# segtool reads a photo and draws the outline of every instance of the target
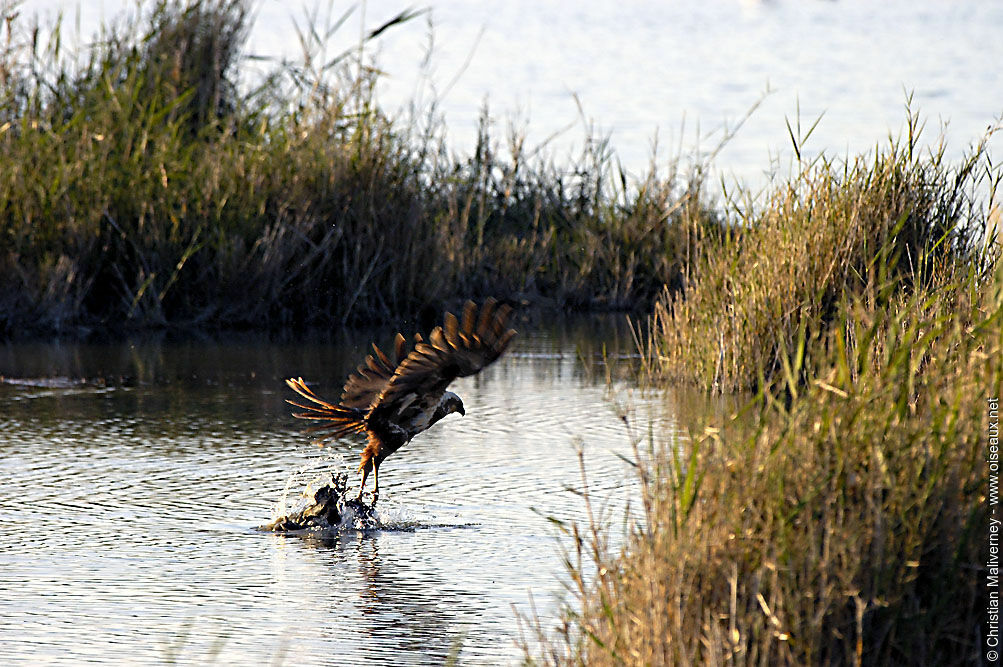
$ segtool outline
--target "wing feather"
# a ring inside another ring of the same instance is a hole
[[[492,322],[492,316],[494,313],[496,303],[493,299],[489,299],[484,305],[481,310],[480,317],[477,324],[476,330],[471,326],[470,331],[476,331],[477,335],[482,336],[486,335],[489,326]]]
[[[396,367],[396,364],[391,362],[391,361],[380,349],[375,343],[371,343],[372,347],[376,356],[383,367]]]
[[[437,327],[430,332],[429,341],[434,348],[442,349],[446,349],[452,346],[448,343],[441,327]]]
[[[444,326],[443,331],[446,339],[451,346],[456,347],[460,347],[459,327],[459,323],[456,317],[451,313],[447,312],[444,319]]]
[[[346,380],[339,402],[344,406],[362,409],[367,409],[384,388],[386,384],[393,375],[399,363],[405,359],[407,355],[406,339],[399,332],[394,341],[394,359],[389,358],[374,342],[372,346],[374,354],[367,356],[364,361]]]
[[[462,317],[463,321],[462,329],[463,333],[463,340],[469,343],[470,338],[466,332],[472,332],[476,330],[477,314],[477,308],[474,302],[468,300],[465,305]],[[490,307],[490,300],[484,304],[485,308]]]
[[[475,328],[475,323],[477,315],[477,309],[476,304],[472,301],[468,300],[464,305],[463,316],[463,323],[462,327],[464,331],[473,331]],[[491,300],[489,299],[484,305],[483,311],[491,307]]]
[[[394,344],[395,348],[395,360],[394,364],[395,368],[405,358],[407,353],[406,346],[406,340],[402,334],[398,333],[395,338]]]

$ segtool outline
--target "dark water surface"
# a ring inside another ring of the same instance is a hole
[[[526,324],[510,353],[480,375],[453,384],[466,404],[467,417],[451,416],[389,459],[382,469],[381,530],[330,535],[284,536],[255,530],[271,518],[288,490],[287,504],[322,473],[356,468],[358,445],[346,443],[318,449],[289,414],[283,377],[304,375],[322,395],[337,397],[344,375],[363,355],[369,335],[345,333],[326,341],[287,343],[256,339],[171,342],[167,339],[115,344],[11,344],[0,347],[0,645],[4,663],[107,661],[140,663],[189,662],[320,664],[440,664],[456,649],[462,663],[515,663],[520,657],[515,607],[526,612],[531,593],[546,624],[556,620],[562,570],[557,540],[547,514],[564,520],[583,518],[583,501],[565,487],[581,488],[576,442],[585,447],[591,490],[618,514],[637,488],[629,468],[614,452],[631,455],[630,441],[615,405],[631,405],[632,420],[671,432],[675,427],[676,397],[635,392],[621,379],[608,389],[602,355],[628,363],[632,346],[621,318],[590,319],[550,326]]]

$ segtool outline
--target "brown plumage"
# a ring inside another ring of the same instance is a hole
[[[383,460],[443,417],[454,412],[465,413],[460,397],[445,390],[454,379],[474,374],[497,359],[505,350],[516,333],[506,325],[512,309],[489,298],[479,310],[475,302],[467,301],[460,320],[450,313],[445,314],[444,324],[432,330],[427,341],[417,334],[410,349],[400,332],[395,338],[393,358],[389,357],[373,343],[373,353],[347,378],[339,403],[331,403],[317,396],[301,378],[286,380],[288,386],[310,402],[305,404],[292,400],[286,401],[306,411],[293,414],[299,418],[323,421],[309,430],[322,433],[321,442],[352,434],[365,434],[368,439],[359,468],[362,474],[360,501],[369,471],[374,473],[374,501],[378,496],[378,469]]]

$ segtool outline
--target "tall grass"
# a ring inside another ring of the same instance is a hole
[[[821,339],[842,320],[842,303],[861,298],[870,309],[882,309],[901,294],[954,281],[958,272],[966,272],[986,233],[986,211],[976,210],[986,191],[996,191],[1000,176],[980,142],[960,164],[946,161],[943,140],[929,153],[918,148],[922,127],[917,114],[909,113],[904,137],[870,155],[838,162],[823,155],[809,163],[801,163],[794,177],[775,188],[765,205],[738,209],[731,224],[732,232],[718,248],[702,253],[692,268],[691,282],[700,286],[686,293],[666,294],[656,306],[649,339],[650,369],[670,380],[692,383],[719,391],[753,389],[784,375],[783,359],[814,348],[804,344],[807,339]]]
[[[367,59],[364,42],[328,59],[329,38],[349,17],[302,27],[303,58],[275,65],[252,89],[247,84],[243,43],[250,21],[247,0],[165,0],[147,6],[142,16],[105,27],[89,48],[67,53],[60,26],[48,31],[30,25],[8,4],[0,68],[0,335],[35,330],[73,331],[161,326],[244,327],[321,326],[402,316],[458,298],[485,293],[570,307],[649,307],[665,284],[678,285],[684,269],[677,249],[716,219],[702,204],[702,183],[675,172],[629,184],[600,137],[587,137],[580,163],[561,166],[529,154],[518,134],[501,146],[490,134],[486,115],[475,154],[455,157],[445,149],[442,125],[431,106],[422,122],[383,114],[373,93],[379,72]],[[415,17],[406,11],[367,33],[373,39]]]
[[[990,508],[985,501],[987,396],[998,396],[1003,382],[1000,279],[988,295],[954,294],[966,301],[961,307],[933,306],[914,297],[893,315],[863,320],[859,326],[883,340],[875,359],[848,340],[844,329],[835,334],[832,369],[805,388],[789,408],[765,395],[755,404],[756,413],[695,438],[686,465],[673,465],[674,452],[662,450],[644,464],[645,517],[623,554],[591,549],[589,538],[580,542],[577,566],[591,573],[595,584],[579,588],[579,606],[559,659],[590,664],[954,664],[979,661],[978,630],[987,601],[981,575]]]
[[[714,253],[704,252],[684,295],[657,305],[647,351],[656,381],[689,380],[706,390],[756,386],[756,398],[731,418],[695,427],[687,442],[634,434],[643,514],[622,549],[612,549],[601,518],[569,529],[568,574],[573,597],[557,635],[536,623],[543,650],[527,654],[534,660],[565,664],[956,664],[982,661],[980,630],[989,596],[984,581],[991,508],[987,502],[988,400],[1003,391],[1003,269],[991,208],[1000,172],[980,149],[958,167],[947,167],[942,151],[919,158],[911,135],[906,145],[837,168],[823,158],[778,189],[763,208],[746,215]]]

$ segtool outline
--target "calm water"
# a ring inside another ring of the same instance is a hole
[[[821,113],[825,116],[803,150],[808,156],[824,149],[837,154],[867,151],[903,127],[905,92],[914,92],[914,106],[930,120],[929,141],[934,142],[940,121],[949,122],[948,137],[956,155],[1003,112],[1003,88],[999,65],[1003,60],[1003,3],[990,0],[676,0],[672,2],[582,0],[574,4],[517,0],[501,3],[476,3],[463,0],[430,0],[417,4],[395,0],[371,0],[364,5],[366,27],[373,28],[407,7],[430,7],[434,39],[428,60],[429,28],[424,19],[387,31],[375,47],[384,76],[379,93],[388,109],[406,106],[411,99],[438,99],[448,122],[451,145],[468,153],[475,144],[479,107],[488,99],[500,138],[508,120],[527,121],[528,146],[535,146],[563,128],[572,127],[549,145],[559,159],[581,144],[583,132],[576,95],[587,118],[607,133],[629,172],[644,172],[657,129],[665,160],[677,145],[710,149],[719,141],[722,124],[734,125],[768,86],[775,91],[717,159],[719,170],[758,185],[767,181],[763,172],[785,174],[791,152],[785,116],[794,122],[799,105],[805,131]],[[258,0],[248,50],[264,56],[297,56],[300,50],[292,19],[304,24],[302,7],[319,9],[321,23],[329,11],[336,20],[350,5],[322,0],[291,4],[283,0]],[[132,0],[29,0],[21,9],[50,17],[62,8],[72,29],[78,6],[81,32],[89,37],[101,20],[135,4]],[[354,45],[360,33],[361,10],[357,10],[333,39],[330,56]],[[1003,134],[994,143],[997,154],[1003,146]]]
[[[506,356],[479,376],[455,383],[468,415],[446,419],[386,462],[382,470],[381,530],[306,537],[261,533],[255,527],[270,520],[288,485],[290,500],[323,471],[355,469],[356,445],[316,448],[289,414],[282,377],[303,374],[324,394],[337,396],[344,373],[356,364],[369,336],[345,334],[328,341],[293,343],[154,340],[129,344],[21,344],[0,347],[0,620],[0,654],[5,664],[94,660],[145,663],[218,659],[223,663],[350,664],[366,659],[379,664],[440,664],[455,646],[464,663],[515,662],[519,657],[515,608],[526,611],[531,593],[546,621],[555,619],[562,570],[556,536],[545,516],[582,518],[583,503],[565,487],[581,487],[574,443],[586,451],[591,488],[618,515],[636,488],[628,468],[614,453],[630,454],[629,440],[615,410],[599,359],[604,342],[610,359],[630,349],[629,334],[616,317],[555,326],[518,324],[523,333]],[[618,381],[614,397],[633,406],[635,420],[674,430],[677,406],[674,396],[642,396]]]

